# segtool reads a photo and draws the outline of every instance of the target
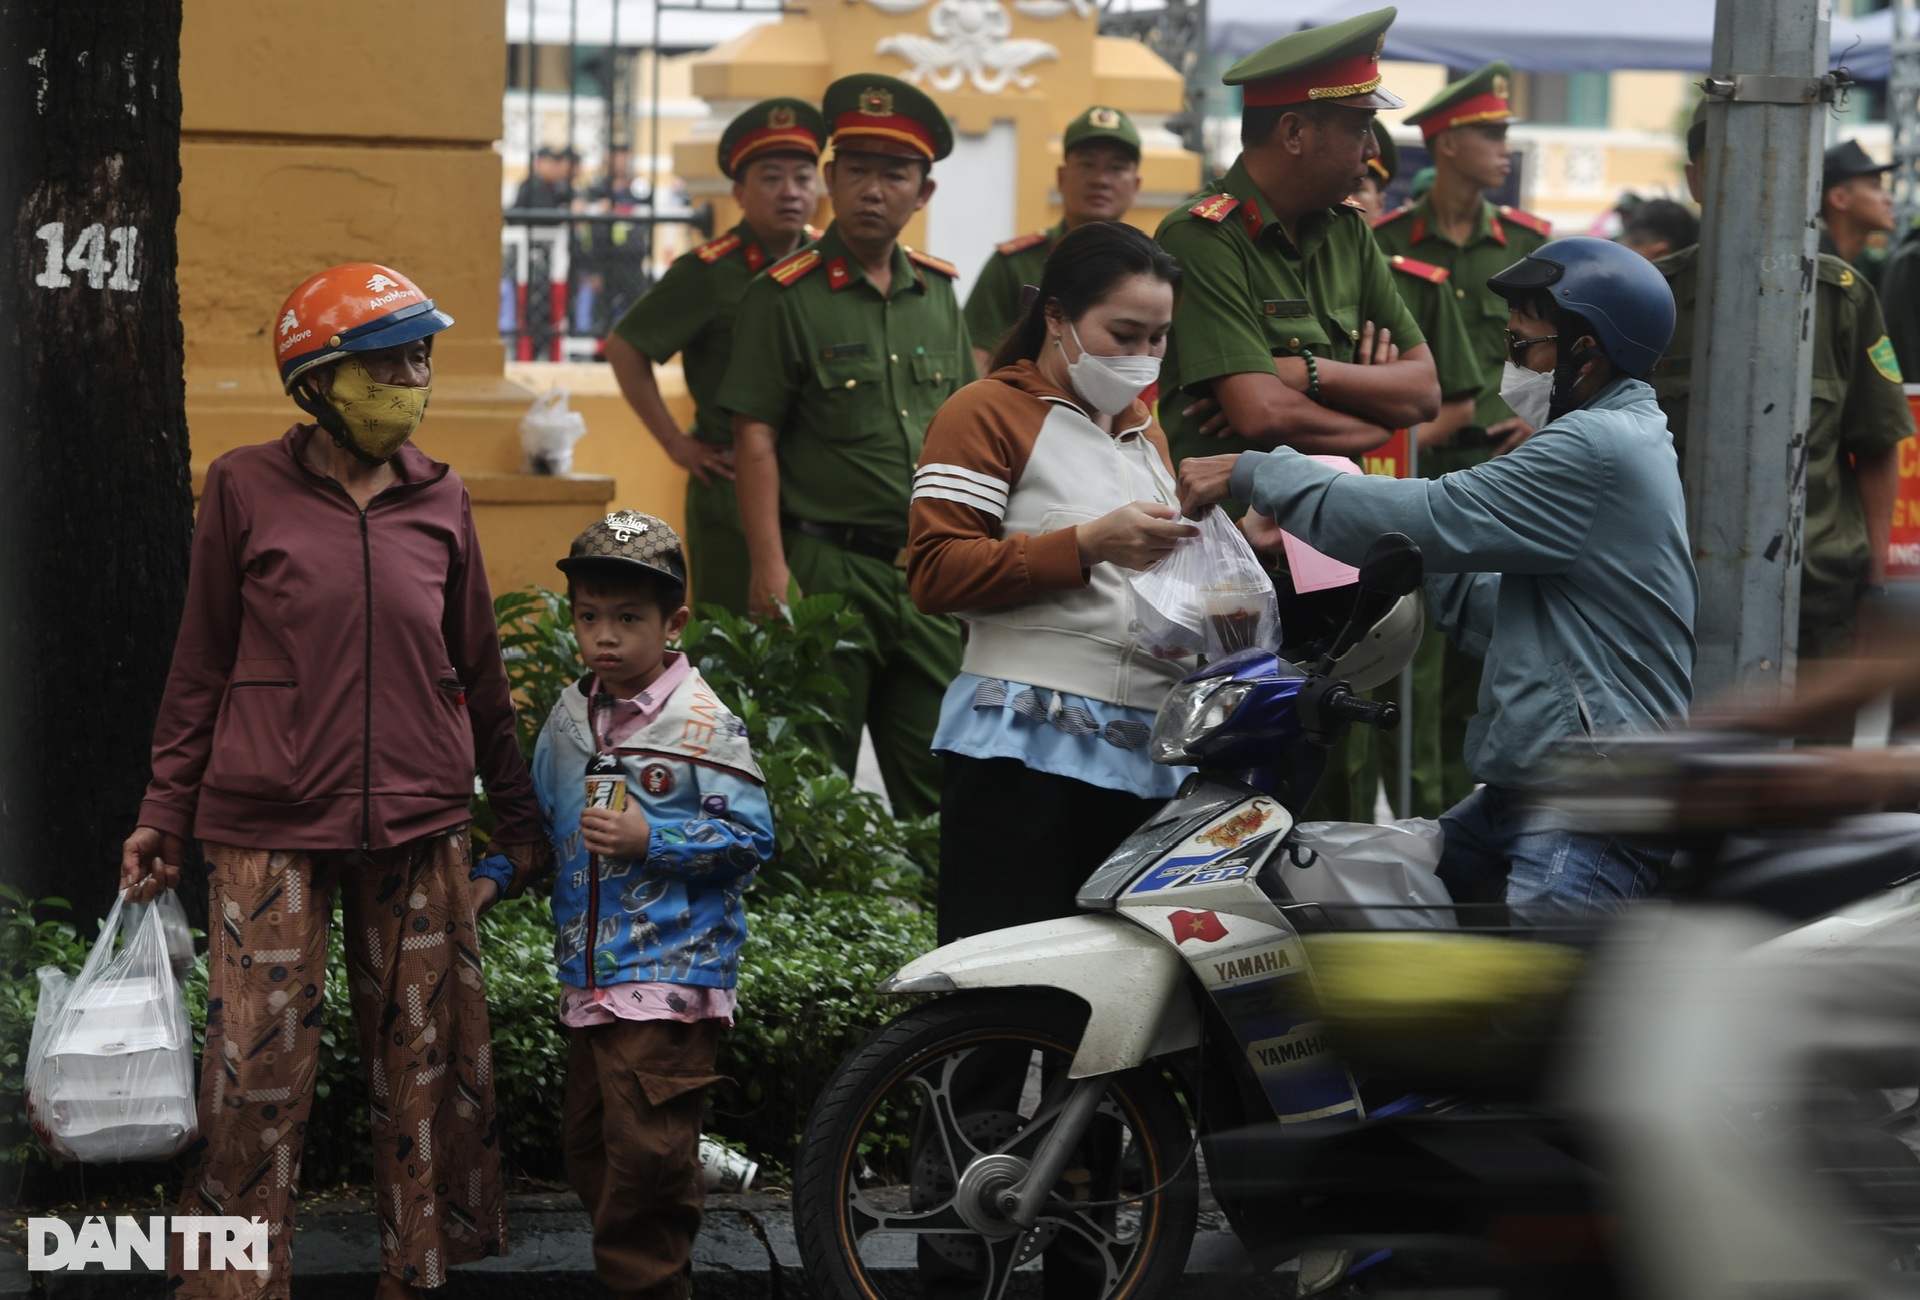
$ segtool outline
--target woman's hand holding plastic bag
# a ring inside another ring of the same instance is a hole
[[[1197,534],[1197,528],[1180,520],[1172,507],[1151,501],[1135,501],[1077,527],[1081,563],[1085,567],[1104,562],[1135,571],[1147,569],[1165,557],[1183,540]]]
[[[1194,527],[1194,535],[1178,543],[1164,559],[1131,579],[1136,599],[1136,632],[1155,654],[1201,651],[1213,659],[1246,647],[1274,648],[1280,640],[1278,603],[1271,581],[1238,527],[1220,510],[1208,510]]]

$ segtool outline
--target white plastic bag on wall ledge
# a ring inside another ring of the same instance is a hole
[[[530,472],[542,475],[564,475],[572,472],[573,447],[587,432],[584,415],[569,409],[569,389],[557,386],[535,399],[520,425],[520,433]]]

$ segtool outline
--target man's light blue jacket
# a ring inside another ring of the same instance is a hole
[[[1600,736],[1683,723],[1691,698],[1698,591],[1673,440],[1648,384],[1621,377],[1585,406],[1550,423],[1512,453],[1430,481],[1344,474],[1290,450],[1242,454],[1232,473],[1232,494],[1331,557],[1356,565],[1380,533],[1403,532],[1423,550],[1427,574],[1426,592],[1438,622],[1462,649],[1485,659],[1477,713],[1466,734],[1465,759],[1474,778],[1491,785],[1524,788],[1544,783],[1543,759],[1569,741],[1603,752]]]

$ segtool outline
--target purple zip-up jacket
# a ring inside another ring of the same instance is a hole
[[[452,469],[407,444],[392,461],[399,479],[360,511],[338,483],[309,469],[300,452],[318,428],[296,424],[277,442],[236,449],[208,467],[196,526],[186,604],[152,744],[152,777],[138,821],[167,833],[247,847],[290,850],[388,848],[466,821],[477,770],[492,798],[499,843],[534,840],[543,833],[528,773],[515,740],[514,713],[467,491]]]

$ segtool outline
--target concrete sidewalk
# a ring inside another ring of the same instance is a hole
[[[434,1295],[450,1300],[557,1300],[610,1295],[593,1279],[588,1221],[570,1193],[533,1192],[512,1194],[509,1204],[513,1254],[456,1269],[448,1286]],[[696,1289],[701,1300],[809,1300],[792,1223],[791,1201],[783,1195],[711,1196],[706,1223],[695,1250]],[[370,1295],[378,1273],[374,1216],[360,1205],[321,1202],[301,1209],[295,1248],[294,1300],[360,1300]],[[1291,1278],[1256,1278],[1219,1212],[1203,1213],[1185,1277],[1173,1300],[1253,1300],[1291,1293]],[[0,1297],[39,1296],[49,1300],[141,1300],[163,1296],[159,1273],[83,1273],[27,1274],[24,1253],[0,1253]],[[903,1237],[889,1271],[898,1268],[900,1285],[887,1288],[889,1295],[912,1295],[913,1246]],[[1041,1274],[1031,1266],[1017,1276],[1008,1296],[1028,1300],[1040,1296]]]

